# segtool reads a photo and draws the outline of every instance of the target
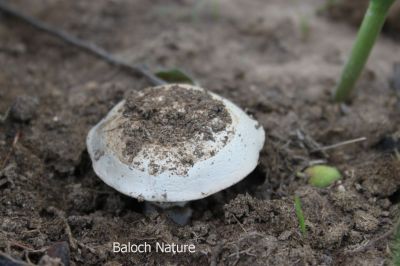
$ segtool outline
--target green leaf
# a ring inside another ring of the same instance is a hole
[[[168,83],[183,83],[192,85],[196,85],[196,83],[193,79],[193,78],[182,70],[175,68],[171,69],[169,69],[160,71],[155,73],[156,76],[162,79]]]
[[[302,210],[301,201],[299,197],[297,196],[295,196],[295,200],[294,204],[295,208],[295,212],[298,220],[300,230],[303,236],[306,234],[306,228],[304,215]]]
[[[336,181],[341,179],[341,175],[339,171],[334,167],[332,167],[325,165],[317,165],[307,168],[305,171],[306,176],[309,178],[308,183],[316,187],[323,188],[327,187]]]

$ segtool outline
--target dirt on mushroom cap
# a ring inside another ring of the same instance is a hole
[[[113,149],[120,153],[119,158],[137,168],[144,168],[141,162],[143,158],[151,160],[148,165],[150,174],[157,174],[167,169],[180,174],[186,174],[189,166],[193,165],[196,161],[204,160],[210,157],[226,144],[233,132],[228,128],[232,123],[232,119],[223,102],[217,99],[205,90],[195,89],[189,89],[179,85],[169,85],[161,87],[150,87],[140,91],[130,91],[120,112],[122,113],[116,132],[110,132],[108,138],[113,140],[117,136],[121,137],[122,143]]]

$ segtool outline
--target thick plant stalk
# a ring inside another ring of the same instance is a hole
[[[342,102],[348,99],[362,71],[371,51],[376,39],[380,32],[384,23],[389,9],[396,0],[370,0],[370,2],[357,36],[356,40],[354,44],[349,58],[344,68],[339,82],[335,90],[334,96],[334,100],[338,102]]]

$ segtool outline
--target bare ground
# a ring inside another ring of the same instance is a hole
[[[268,0],[174,1],[105,0],[91,1],[44,0],[38,1],[14,0],[11,4],[27,13],[97,44],[129,62],[147,63],[152,69],[177,66],[190,72],[203,86],[232,100],[257,118],[267,131],[267,139],[257,169],[241,183],[212,197],[192,203],[194,214],[190,224],[183,227],[175,225],[163,215],[144,216],[142,203],[124,196],[103,184],[93,173],[85,148],[86,133],[130,90],[148,86],[145,80],[121,71],[6,16],[0,16],[0,112],[4,113],[13,106],[8,118],[0,127],[0,251],[20,259],[38,263],[48,248],[61,241],[69,244],[71,265],[125,265],[138,264],[205,265],[379,265],[388,261],[390,254],[390,235],[397,220],[400,182],[400,164],[393,152],[399,145],[399,99],[389,82],[395,62],[400,62],[400,45],[389,35],[382,36],[374,50],[367,68],[358,85],[357,93],[350,105],[340,106],[330,102],[330,95],[355,36],[355,28],[317,13],[323,3],[317,0],[293,1]],[[116,254],[111,252],[112,241],[140,243],[159,241],[196,244],[195,254]],[[344,176],[342,181],[326,189],[313,188],[295,173],[316,160],[322,160],[339,168]],[[293,204],[293,195],[300,195],[308,229],[306,237],[300,234]],[[322,152],[312,150],[358,137],[366,137],[367,141]]]

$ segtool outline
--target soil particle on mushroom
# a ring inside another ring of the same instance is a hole
[[[154,175],[171,168],[161,167],[162,161],[172,165],[176,163],[182,166],[180,170],[184,174],[187,168],[191,166],[197,161],[206,159],[213,155],[217,146],[225,146],[234,132],[229,127],[232,123],[232,119],[223,102],[215,98],[205,90],[195,89],[188,89],[178,85],[161,87],[150,87],[140,91],[131,91],[128,95],[123,106],[119,111],[122,117],[117,125],[118,133],[112,132],[114,125],[110,127],[110,138],[121,137],[122,141],[121,156],[136,168],[139,157],[148,158],[153,157],[152,161],[148,166],[150,173]],[[220,134],[223,141],[217,141]],[[222,133],[225,129],[228,133]]]
[[[134,157],[141,149],[145,143],[154,143],[173,146],[189,139],[197,138],[200,132],[204,139],[212,139],[213,133],[224,130],[231,122],[231,118],[222,102],[214,99],[207,92],[198,90],[188,90],[177,85],[167,90],[156,88],[148,88],[140,92],[132,91],[126,101],[123,112],[124,116],[129,119],[123,125],[124,129],[124,133],[127,137],[125,152],[126,154]]]

